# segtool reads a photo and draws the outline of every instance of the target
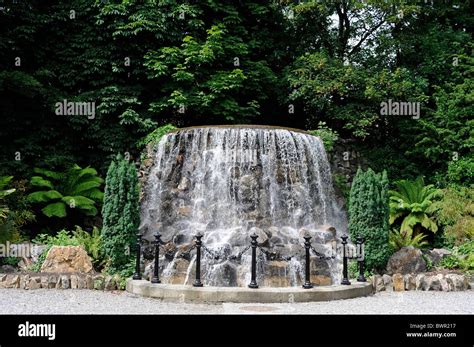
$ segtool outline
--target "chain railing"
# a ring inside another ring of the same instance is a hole
[[[214,260],[239,260],[245,252],[251,249],[251,280],[248,286],[250,288],[258,289],[257,276],[257,248],[269,261],[280,260],[290,261],[294,256],[289,255],[284,257],[259,245],[257,240],[259,236],[254,233],[250,235],[251,241],[249,245],[235,255],[230,255],[220,254],[213,250],[208,249],[202,242],[203,235],[199,233],[195,236],[194,244],[186,251],[179,254],[178,257],[190,260],[192,251],[196,249],[196,277],[193,286],[198,287],[202,287],[201,276],[201,264],[202,250],[211,256]],[[356,259],[358,263],[359,274],[357,280],[359,282],[366,282],[366,278],[364,277],[365,265],[363,250],[365,240],[361,237],[357,237],[355,243],[357,248],[356,257],[349,257],[347,253],[348,235],[341,236],[342,252],[342,259],[343,267],[341,284],[346,285],[350,285],[348,274],[348,260]],[[315,249],[311,242],[311,236],[305,234],[304,238],[305,260],[305,280],[302,288],[309,289],[314,287],[311,281],[311,251],[316,257],[326,260],[336,259],[335,255],[329,256],[322,254]],[[151,283],[161,283],[159,276],[159,266],[160,246],[167,244],[161,240],[161,234],[157,231],[154,235],[155,240],[151,243],[154,245],[154,264],[153,275],[151,279]],[[137,233],[136,265],[136,269],[132,280],[141,280],[140,266],[142,235]],[[164,256],[168,258],[167,252]]]

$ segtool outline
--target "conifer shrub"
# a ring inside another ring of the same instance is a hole
[[[132,256],[131,253],[135,243],[137,230],[139,225],[139,191],[137,173],[134,163],[126,160],[119,154],[110,164],[107,174],[103,208],[102,210],[103,222],[102,235],[104,251],[106,255],[110,258],[110,269],[118,271],[122,269],[129,263]]]
[[[377,174],[370,168],[366,171],[358,170],[351,187],[349,202],[349,231],[351,239],[354,243],[357,237],[365,237],[365,249],[364,247],[366,267],[368,270],[379,271],[383,270],[392,252],[392,249],[389,243],[389,215],[390,213],[388,201],[388,180],[386,172]]]

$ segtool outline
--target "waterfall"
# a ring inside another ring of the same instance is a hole
[[[204,233],[203,244],[210,250],[223,256],[218,259],[203,251],[204,284],[227,286],[244,286],[248,270],[248,252],[239,259],[229,259],[228,255],[237,254],[248,246],[250,233],[256,232],[260,246],[275,253],[279,257],[292,257],[297,261],[303,261],[302,232],[310,233],[315,243],[327,245],[334,241],[336,228],[339,233],[347,228],[344,215],[337,205],[333,189],[330,168],[323,144],[319,138],[305,133],[281,128],[234,126],[187,128],[165,135],[154,148],[153,158],[142,187],[141,218],[145,236],[151,239],[151,234],[157,230],[178,254],[182,248],[188,248],[197,232]],[[262,281],[285,283],[276,279],[280,267],[284,268],[284,273],[289,273],[296,266],[261,260],[260,265]],[[317,265],[319,272],[334,279],[337,271],[335,261]],[[289,280],[288,285],[298,285],[295,280]],[[185,272],[187,278],[191,272],[188,268]],[[181,270],[174,266],[177,275]]]

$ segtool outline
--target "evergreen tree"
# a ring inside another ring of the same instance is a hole
[[[357,237],[365,237],[365,256],[366,266],[368,270],[381,270],[385,265],[391,253],[391,249],[389,245],[389,219],[388,196],[388,179],[385,171],[381,174],[377,174],[370,168],[366,171],[358,170],[352,185],[349,202],[349,230],[351,238],[354,242]]]
[[[123,159],[122,155],[117,155],[116,159],[112,161],[107,172],[103,211],[103,226],[102,233],[105,251],[107,255],[111,260],[111,268],[117,270],[122,269],[131,259],[130,250],[134,244],[135,236],[139,223],[139,194],[137,174],[134,163]]]

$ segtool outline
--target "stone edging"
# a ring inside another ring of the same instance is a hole
[[[376,275],[371,278],[371,282],[375,292],[386,291],[403,291],[407,290],[438,291],[464,291],[471,288],[468,278],[465,275],[457,273],[442,273],[432,274],[428,273],[410,274],[404,274],[397,273],[392,276],[385,274],[382,276]]]
[[[7,274],[0,274],[0,288],[13,288],[30,290],[37,289],[86,289],[107,290],[109,291],[118,289],[119,276],[106,276],[98,274],[64,273],[9,273]]]
[[[304,289],[300,287],[263,287],[256,289],[252,289],[245,287],[195,287],[188,285],[158,284],[153,284],[144,280],[134,280],[128,279],[126,287],[127,291],[131,293],[147,297],[151,297],[168,301],[215,303],[227,302],[234,303],[278,303],[324,301],[346,299],[371,295],[373,291],[372,286],[369,282],[363,283],[355,283],[351,285],[323,286],[317,286],[311,289]]]

